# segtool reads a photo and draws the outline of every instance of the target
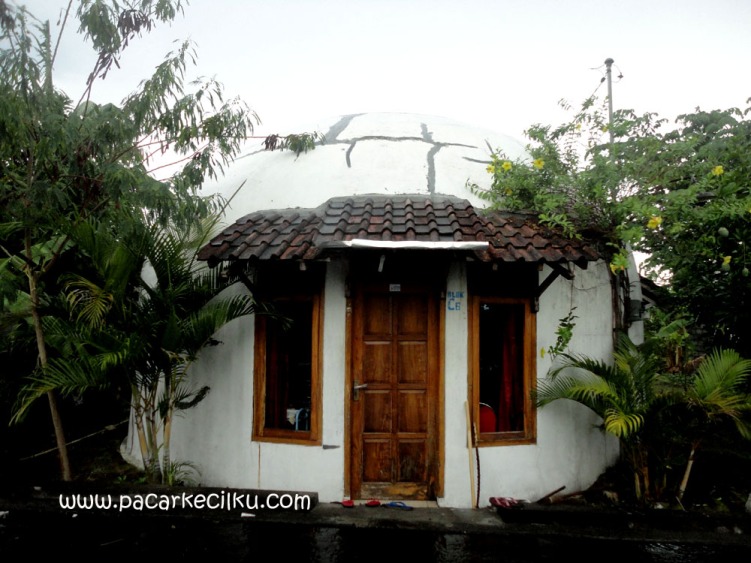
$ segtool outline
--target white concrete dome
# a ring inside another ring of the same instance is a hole
[[[228,208],[226,219],[230,221],[254,210],[316,207],[331,197],[347,195],[380,194],[445,194],[465,198],[478,208],[487,204],[465,187],[468,181],[484,188],[490,188],[491,177],[486,170],[492,151],[500,149],[512,160],[524,155],[524,147],[519,141],[499,133],[440,117],[402,113],[368,113],[340,116],[323,120],[315,126],[297,129],[292,133],[317,132],[325,137],[314,150],[298,155],[289,150],[264,150],[262,141],[258,141],[257,148],[237,159],[213,188],[228,198],[242,185]]]
[[[569,349],[598,358],[612,357],[612,297],[608,264],[599,259],[585,269],[525,260],[506,269],[504,264],[470,264],[471,254],[427,247],[397,257],[401,248],[377,253],[361,248],[333,253],[330,257],[290,258],[279,268],[279,254],[260,257],[274,236],[304,233],[297,228],[325,208],[333,211],[303,235],[345,242],[345,226],[356,225],[366,216],[364,199],[402,200],[429,200],[434,217],[440,200],[460,198],[481,209],[487,203],[467,189],[467,181],[488,189],[492,179],[486,168],[495,149],[514,160],[526,155],[522,143],[503,135],[443,118],[409,114],[378,113],[341,116],[291,132],[320,132],[326,140],[307,153],[264,150],[260,138],[248,154],[236,160],[222,179],[204,189],[229,197],[242,185],[226,213],[225,221],[238,224],[225,228],[215,248],[219,260],[247,261],[268,288],[279,282],[281,299],[302,297],[310,306],[308,340],[293,349],[310,349],[309,405],[301,407],[282,396],[282,376],[266,368],[288,361],[267,355],[269,333],[255,317],[236,319],[216,333],[217,346],[206,347],[191,368],[191,384],[212,388],[206,399],[175,421],[171,444],[172,459],[194,462],[203,485],[276,491],[315,491],[322,503],[349,497],[432,499],[442,506],[467,508],[491,495],[534,500],[561,486],[573,492],[587,489],[618,456],[618,440],[599,431],[597,415],[580,405],[564,401],[536,411],[526,391],[515,391],[502,405],[524,421],[511,432],[491,432],[475,455],[467,447],[467,407],[474,403],[479,413],[480,385],[496,388],[490,372],[480,373],[479,331],[489,331],[496,349],[508,342],[525,357],[507,375],[519,390],[545,376],[553,358],[545,352],[556,343],[559,320],[576,308],[577,324]],[[511,338],[480,320],[480,297],[524,313],[506,313],[503,323],[517,322],[525,328]],[[282,421],[266,422],[267,397],[279,404],[278,413],[309,408],[312,423],[309,429],[287,428]],[[515,234],[499,235],[533,249],[534,230],[527,223],[515,225]],[[457,224],[475,210],[453,202],[442,218],[455,214]],[[364,407],[352,390],[365,388],[369,381],[377,398]],[[309,209],[307,213],[253,213],[290,208]],[[410,372],[404,387],[383,383]],[[322,206],[333,198],[353,200],[345,206]],[[138,449],[132,432],[123,449]],[[254,252],[231,254],[244,244]],[[227,293],[249,289],[239,283]],[[373,213],[367,215],[385,220],[386,212]],[[374,423],[366,428],[365,412]]]

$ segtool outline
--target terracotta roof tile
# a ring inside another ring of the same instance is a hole
[[[583,265],[601,257],[587,241],[569,239],[539,224],[535,214],[496,211],[478,212],[467,200],[450,196],[392,196],[374,195],[332,198],[316,209],[271,210],[254,212],[239,219],[201,249],[199,259],[214,262],[240,260],[306,260],[318,258],[341,242],[362,239],[370,241],[465,242],[489,242],[487,250],[474,250],[477,257],[487,261],[547,263],[574,262]]]

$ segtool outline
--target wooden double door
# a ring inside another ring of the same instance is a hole
[[[353,498],[373,498],[434,499],[439,481],[439,391],[440,357],[439,344],[439,292],[428,284],[363,282],[357,285],[353,295],[350,384],[350,491]]]

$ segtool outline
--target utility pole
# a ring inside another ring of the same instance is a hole
[[[610,146],[611,160],[613,157],[614,132],[613,129],[613,109],[612,86],[612,66],[614,62],[613,58],[608,58],[605,60],[608,95],[608,103],[609,115],[608,128],[610,140]]]
[[[612,82],[612,66],[615,61],[611,58],[607,58],[605,61],[606,69],[606,74],[608,94],[608,121],[609,143],[609,156],[611,164],[615,164],[614,145],[613,111]],[[617,188],[614,184],[611,189],[611,199],[614,204],[617,197]]]
[[[628,286],[627,272],[620,272],[612,271],[611,280],[611,293],[613,312],[613,320],[615,329],[613,335],[613,341],[615,346],[617,339],[617,331],[626,328],[624,322],[625,312],[630,302],[630,296],[628,290]],[[609,155],[611,164],[615,165],[614,144],[613,113],[612,82],[612,66],[615,61],[611,58],[605,59],[608,94],[608,117],[609,147]],[[615,206],[618,192],[617,187],[617,182],[611,185],[611,205]],[[625,308],[622,310],[620,306],[621,300]],[[620,284],[625,280],[625,287]]]

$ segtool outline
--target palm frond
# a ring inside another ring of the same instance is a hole
[[[255,312],[255,303],[249,295],[238,295],[230,298],[213,301],[193,313],[183,320],[181,324],[184,350],[192,357],[204,346],[217,331],[220,327],[233,320]]]
[[[73,355],[80,352],[80,348],[85,341],[89,332],[87,327],[70,321],[64,318],[50,315],[46,315],[42,320],[43,329],[45,334],[46,342],[50,347],[56,350],[61,354],[67,356]]]
[[[741,435],[751,439],[751,395],[746,390],[746,383],[751,372],[751,361],[744,359],[734,350],[720,349],[712,352],[701,362],[686,393],[686,399],[689,405],[703,414],[707,423],[723,419],[731,419]]]
[[[621,411],[613,408],[610,408],[605,411],[603,419],[603,426],[606,431],[621,439],[627,438],[636,434],[642,427],[644,423],[644,416],[639,413],[633,413]]]
[[[91,218],[82,222],[75,227],[73,235],[80,250],[89,256],[96,273],[96,279],[73,278],[76,283],[75,287],[81,289],[85,288],[85,282],[99,287],[99,291],[108,293],[115,299],[121,299],[140,271],[143,265],[141,255],[133,241],[126,237],[122,238],[114,236],[106,226]]]
[[[175,287],[190,281],[192,276],[185,240],[180,234],[169,228],[153,224],[146,249],[146,256],[150,266],[153,270],[159,287],[165,288],[170,287]]]
[[[536,393],[536,402],[538,407],[544,406],[556,400],[563,399],[568,399],[576,401],[588,407],[601,416],[603,412],[602,403],[607,397],[612,397],[613,393],[612,388],[604,379],[591,372],[582,370],[575,376],[562,376],[554,379],[550,378],[540,381]]]
[[[697,370],[692,386],[697,398],[707,400],[720,394],[724,395],[738,393],[751,373],[751,360],[743,359],[735,350],[715,350],[704,359]]]
[[[66,296],[68,303],[73,311],[77,311],[77,319],[94,328],[98,328],[102,326],[108,313],[113,305],[114,301],[114,296],[109,292],[95,283],[80,276],[75,276],[65,285],[68,292]]]
[[[106,372],[102,370],[86,356],[81,356],[75,359],[57,358],[49,360],[46,367],[38,370],[29,377],[29,381],[20,391],[11,422],[17,422],[21,420],[33,402],[50,391],[55,390],[63,396],[68,396],[82,393],[89,390],[106,388],[111,382]]]
[[[186,241],[186,248],[190,253],[191,258],[189,266],[194,275],[206,268],[205,264],[198,263],[197,259],[198,251],[214,236],[219,232],[224,209],[219,212],[211,213],[203,219],[197,229],[189,234]]]
[[[647,416],[671,403],[668,396],[660,392],[660,375],[654,359],[646,354],[625,335],[621,335],[614,352],[612,364],[583,355],[563,354],[559,364],[550,370],[547,378],[539,383],[536,395],[537,405],[542,406],[560,398],[573,400],[589,408],[603,418],[603,429],[621,439],[628,439],[640,431]]]
[[[170,401],[173,409],[177,412],[189,409],[201,402],[210,392],[210,386],[203,386],[197,389],[190,389],[184,386],[179,386],[170,397],[163,396],[160,401],[158,407],[162,419],[166,416]]]
[[[603,361],[579,354],[562,354],[558,357],[562,359],[560,363],[552,368],[548,374],[549,378],[554,379],[563,372],[572,369],[579,369],[593,374],[608,380],[617,379],[616,368]]]

